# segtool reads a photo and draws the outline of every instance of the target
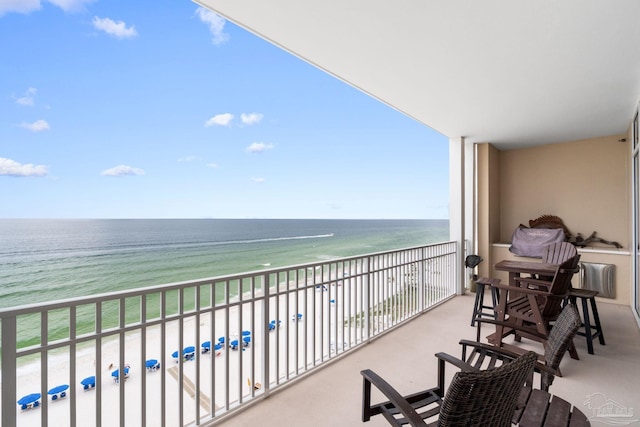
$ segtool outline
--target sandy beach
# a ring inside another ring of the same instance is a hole
[[[152,426],[161,424],[161,400],[164,392],[167,426],[194,425],[197,406],[201,417],[209,418],[211,411],[223,411],[251,398],[251,393],[260,393],[264,379],[263,353],[268,342],[271,384],[279,384],[304,372],[336,350],[336,342],[341,352],[343,343],[356,341],[357,328],[353,323],[346,327],[342,316],[343,312],[358,313],[360,304],[359,286],[342,286],[342,282],[335,281],[326,286],[312,286],[269,298],[269,313],[279,313],[268,318],[282,323],[272,331],[263,322],[264,299],[251,300],[248,295],[243,296],[243,302],[220,309],[216,308],[215,316],[203,314],[183,318],[183,346],[180,342],[180,320],[167,322],[164,335],[159,325],[147,327],[144,350],[140,330],[127,333],[124,339],[126,365],[130,366],[129,377],[124,381],[125,395],[125,417],[128,425],[140,425],[142,404],[146,406],[146,425]],[[101,347],[101,360],[98,367],[95,345],[79,348],[76,355],[76,390],[66,390],[69,395],[75,392],[78,425],[95,426],[97,389],[84,390],[80,384],[82,379],[100,372],[101,376],[98,386],[101,390],[102,426],[119,426],[119,401],[122,382],[116,382],[111,373],[118,368],[120,341],[117,337],[103,340]],[[70,383],[70,364],[68,351],[49,355],[47,388]],[[40,390],[40,365],[38,360],[19,366],[16,396],[20,397]],[[47,401],[49,425],[59,427],[70,425],[70,397],[53,400],[45,394],[40,401]],[[18,410],[18,426],[39,426],[42,408]],[[232,350],[226,344],[220,351],[213,348],[219,337],[225,337],[226,342],[243,337],[243,331],[249,331],[251,340],[248,346]],[[186,346],[195,346],[195,358],[181,363],[170,355]],[[148,359],[157,359],[161,365],[159,370],[147,370],[143,362]],[[180,365],[183,369],[182,385],[183,423],[179,418],[180,380]],[[212,341],[211,352],[201,353],[201,343]],[[146,382],[146,402],[141,402],[142,381]],[[316,322],[307,322],[308,316],[315,316]],[[200,395],[196,402],[196,389],[199,385]],[[293,289],[291,282],[286,288]]]

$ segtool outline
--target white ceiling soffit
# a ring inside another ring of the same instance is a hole
[[[491,142],[504,149],[625,133],[640,95],[640,0],[540,0],[536,1],[494,0],[473,1],[451,0],[196,0],[201,4],[231,21],[449,137],[464,137],[474,142]]]

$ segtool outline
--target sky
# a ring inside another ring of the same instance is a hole
[[[448,139],[442,135],[190,1],[70,0],[0,0],[0,218],[259,218],[432,219],[448,218]]]

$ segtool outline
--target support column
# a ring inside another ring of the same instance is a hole
[[[465,290],[466,279],[464,263],[465,251],[465,238],[466,234],[465,219],[466,194],[465,189],[465,140],[463,136],[449,139],[449,190],[450,194],[449,207],[449,214],[450,240],[457,242],[457,258],[458,262],[455,267],[456,277],[456,293],[459,295],[463,294]]]

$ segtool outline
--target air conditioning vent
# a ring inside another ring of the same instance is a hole
[[[595,290],[599,292],[599,297],[610,298],[615,298],[614,280],[615,264],[608,264],[581,262],[580,264],[581,268],[579,284],[584,289]]]

